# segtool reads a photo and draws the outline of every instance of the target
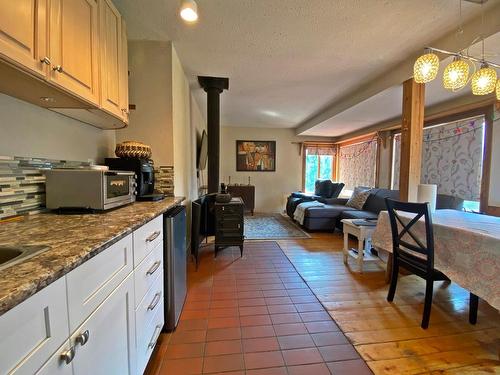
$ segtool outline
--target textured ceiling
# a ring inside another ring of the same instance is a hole
[[[327,120],[304,132],[303,135],[316,136],[330,136],[334,137],[343,135],[366,127],[371,125],[388,121],[401,116],[402,102],[402,84],[383,91],[365,101],[354,106],[332,118]],[[464,96],[470,96],[471,89],[469,84],[461,90],[457,92],[451,92],[443,88],[441,79],[445,66],[452,61],[451,57],[442,61],[440,65],[440,70],[436,79],[426,85],[426,107],[428,107]],[[489,61],[500,64],[500,32],[486,39],[485,44],[485,49],[486,57]],[[479,43],[472,46],[469,50],[469,54],[473,56],[481,56],[481,47]],[[470,70],[472,75],[473,69]],[[493,97],[494,93],[489,96]]]
[[[221,121],[224,126],[294,127],[362,82],[378,76],[439,36],[455,29],[458,22],[458,4],[457,0],[251,0],[197,0],[200,18],[196,25],[185,25],[177,16],[180,0],[114,0],[128,23],[129,39],[172,40],[194,88],[197,74],[230,77],[230,89],[222,95]],[[469,3],[463,3],[464,21],[478,14],[481,6]],[[200,90],[195,90],[198,103],[204,104],[206,95]],[[500,0],[490,0],[485,6],[490,6]]]

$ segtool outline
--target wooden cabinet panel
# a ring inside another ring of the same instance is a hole
[[[50,81],[70,91],[74,94],[94,104],[98,104],[98,15],[98,8],[96,0],[50,0],[50,23],[49,28],[50,44],[50,56],[52,63],[52,68],[49,73]]]
[[[122,104],[121,95],[121,83],[120,78],[121,70],[122,50],[121,16],[110,0],[99,0],[100,24],[100,44],[101,78],[100,82],[101,86],[101,107],[119,117],[123,116],[121,105]]]
[[[0,56],[4,57],[10,62],[27,69],[31,72],[41,76],[45,76],[48,65],[40,61],[47,56],[46,45],[47,21],[47,0],[0,0]]]
[[[134,293],[133,276],[129,275],[74,333],[70,339],[75,349],[75,356],[72,363],[73,365],[74,375],[83,375],[136,374],[136,359],[134,308]],[[86,334],[86,340],[78,339]]]
[[[0,317],[0,374],[33,374],[44,364],[69,336],[66,291],[66,279],[63,277],[51,284]]]
[[[121,38],[121,57],[120,64],[121,62],[120,77],[120,90],[121,108],[124,122],[127,124],[129,123],[129,101],[128,78],[128,41],[127,37],[126,24],[122,19],[122,24],[121,29],[122,33]]]

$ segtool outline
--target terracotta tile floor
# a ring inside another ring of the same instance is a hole
[[[221,252],[216,259],[205,254],[196,272],[190,263],[188,296],[177,331],[169,335],[163,335],[148,369],[147,374],[175,375],[208,373],[243,374],[353,374],[360,375],[372,373],[297,272],[276,242],[246,242],[243,259],[239,255],[239,249],[228,248]]]

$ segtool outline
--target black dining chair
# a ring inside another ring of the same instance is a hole
[[[426,280],[426,287],[424,308],[421,326],[424,329],[428,328],[431,310],[433,294],[433,285],[434,281],[449,280],[447,276],[434,268],[434,240],[432,220],[430,213],[430,207],[428,203],[415,203],[401,202],[387,198],[385,199],[390,221],[392,235],[393,251],[393,262],[391,280],[390,286],[387,298],[389,302],[393,301],[397,285],[399,270],[399,266]],[[469,320],[471,324],[475,324],[477,320],[478,297],[470,293]],[[416,236],[412,229],[415,225],[422,217],[424,218],[425,236],[424,242]],[[412,218],[406,218],[403,220],[398,214],[398,212],[406,212],[416,215]]]

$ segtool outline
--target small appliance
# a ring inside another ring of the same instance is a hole
[[[136,187],[135,176],[134,172],[118,171],[113,170],[77,169],[52,169],[45,171],[46,181],[46,207],[50,209],[67,210],[96,210],[98,211],[112,209],[135,201]]]
[[[149,159],[137,158],[105,158],[105,164],[114,170],[132,171],[136,174],[137,184],[137,201],[152,201],[164,199],[164,194],[154,194],[154,170],[153,161]]]

